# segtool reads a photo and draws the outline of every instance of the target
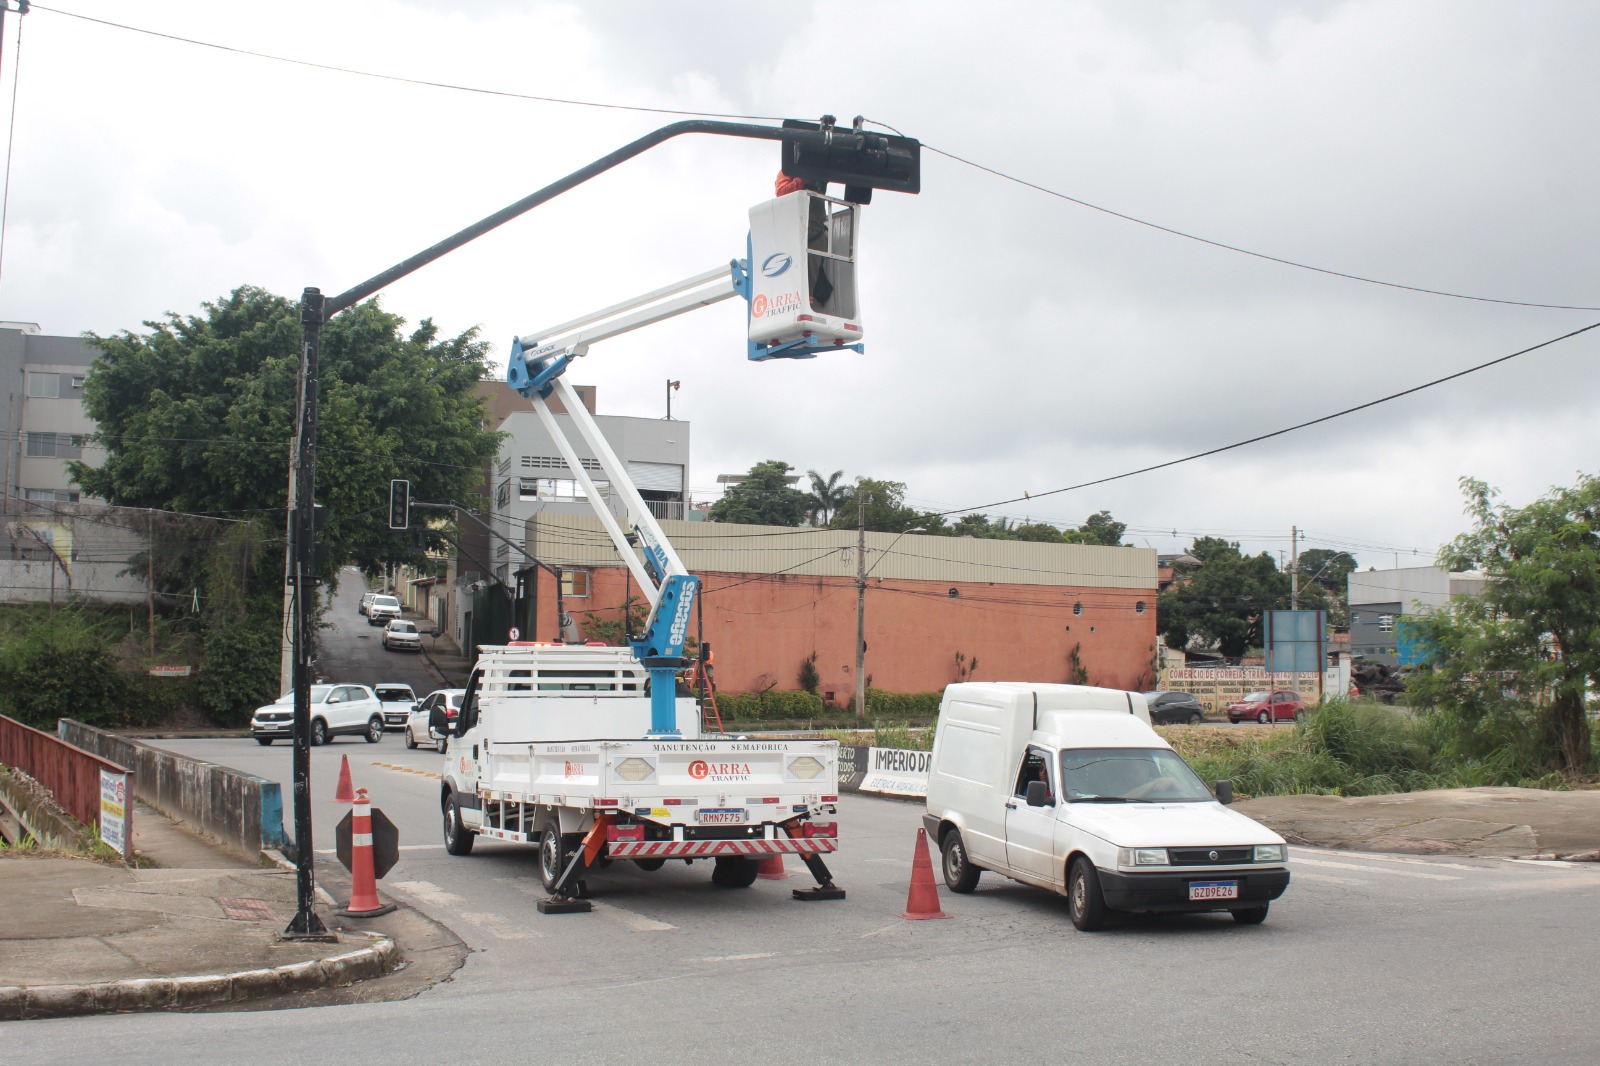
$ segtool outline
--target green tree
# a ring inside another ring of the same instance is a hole
[[[270,527],[281,531],[287,494],[289,442],[295,434],[300,330],[297,304],[247,285],[204,307],[205,314],[147,322],[148,335],[88,336],[101,351],[84,391],[85,408],[100,426],[95,438],[108,452],[102,466],[72,463],[73,475],[87,492],[119,504],[198,513],[268,514]],[[476,386],[485,375],[487,347],[471,330],[443,341],[431,320],[423,320],[408,337],[400,332],[404,319],[381,310],[375,299],[352,308],[327,322],[320,351],[317,498],[329,514],[318,541],[329,549],[329,572],[348,557],[373,570],[388,562],[419,562],[423,555],[407,534],[387,529],[387,495],[391,478],[411,480],[413,499],[443,501],[468,495],[495,453],[499,435],[489,430]]]
[[[849,496],[849,485],[839,484],[844,470],[836,470],[825,479],[815,469],[806,471],[810,485],[808,518],[816,525],[826,526],[840,506]]]
[[[1237,544],[1218,538],[1205,537],[1196,539],[1187,553],[1200,560],[1199,565],[1180,567],[1176,583],[1158,598],[1159,629],[1169,647],[1183,649],[1195,638],[1217,646],[1223,655],[1237,658],[1251,647],[1260,645],[1262,612],[1288,604],[1289,577],[1278,569],[1269,553],[1248,557],[1241,555]]]
[[[1402,633],[1422,651],[1424,664],[1408,682],[1408,699],[1440,708],[1461,719],[1480,737],[1508,736],[1532,748],[1545,763],[1574,776],[1589,771],[1591,736],[1584,709],[1589,686],[1600,679],[1600,481],[1585,474],[1573,488],[1558,488],[1523,509],[1496,502],[1497,490],[1468,477],[1460,481],[1475,528],[1446,545],[1437,562],[1453,571],[1479,569],[1488,576],[1481,597],[1456,597],[1447,608],[1402,619]]]
[[[765,460],[752,466],[743,481],[731,486],[709,511],[710,520],[716,522],[789,526],[801,526],[811,506],[811,496],[791,486],[788,474],[794,467],[780,460]]]
[[[946,532],[942,517],[922,513],[904,504],[905,483],[878,480],[862,477],[849,489],[847,498],[842,502],[829,524],[830,529],[856,529],[864,514],[865,527],[868,531],[899,533],[914,528],[933,529],[937,526],[937,532]]]
[[[1091,516],[1075,531],[1068,538],[1071,542],[1112,546],[1121,546],[1126,524],[1115,520],[1108,511],[1103,510]]]
[[[1063,533],[1059,528],[1048,523],[1038,522],[1020,524],[1011,531],[1013,538],[1022,541],[1046,543],[1064,543]]]

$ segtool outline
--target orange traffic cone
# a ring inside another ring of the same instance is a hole
[[[370,803],[365,789],[359,789],[353,800],[351,814],[351,865],[352,884],[350,904],[340,913],[346,916],[358,918],[376,917],[395,910],[395,906],[382,904],[376,893],[371,813]]]
[[[335,803],[350,803],[354,801],[351,776],[347,755],[342,755],[340,771],[334,799]]]
[[[940,919],[949,917],[940,908],[930,857],[925,829],[919,828],[906,910],[900,917],[911,920]]]
[[[757,877],[761,879],[785,879],[793,875],[786,870],[782,854],[772,854],[760,860]]]

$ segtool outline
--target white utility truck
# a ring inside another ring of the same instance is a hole
[[[455,730],[445,721],[433,728],[453,733],[445,759],[442,789],[445,846],[451,855],[469,855],[476,836],[538,845],[541,882],[560,901],[578,897],[584,873],[624,859],[645,870],[659,869],[668,859],[711,862],[713,883],[730,888],[752,885],[762,858],[795,853],[811,867],[819,888],[794,893],[802,899],[842,898],[819,858],[836,847],[837,743],[833,741],[748,739],[703,731],[695,700],[673,697],[676,735],[648,736],[652,721],[650,677],[627,647],[521,643],[483,649],[467,686]]]
[[[1101,928],[1109,911],[1154,912],[1229,911],[1240,924],[1259,924],[1290,881],[1285,840],[1264,826],[1224,806],[1232,800],[1231,783],[1219,782],[1216,797],[1152,727],[1141,694],[1068,684],[960,683],[946,687],[931,758],[924,825],[941,852],[944,881],[953,892],[973,892],[984,869],[1068,896],[1071,920],[1081,931]]]
[[[643,629],[626,648],[529,642],[482,648],[455,721],[430,711],[430,727],[448,739],[441,790],[445,845],[452,855],[468,855],[477,836],[539,845],[541,879],[552,897],[538,903],[542,913],[589,909],[581,897],[584,873],[622,859],[651,870],[670,860],[713,862],[712,882],[733,888],[752,884],[762,857],[798,854],[818,884],[792,893],[801,900],[843,899],[821,857],[836,848],[837,742],[751,739],[705,728],[693,701],[676,698],[676,674],[687,666],[688,627],[700,582],[689,574],[597,423],[562,374],[599,341],[741,294],[748,301],[748,359],[801,358],[844,348],[860,351],[854,263],[859,204],[804,189],[752,209],[750,257],[583,317],[515,338],[508,361],[507,383],[528,399],[651,607]],[[597,465],[610,486],[602,493],[589,472]],[[558,418],[546,400],[557,396],[565,415]]]

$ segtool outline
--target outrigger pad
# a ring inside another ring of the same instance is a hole
[[[589,913],[592,909],[592,904],[586,900],[570,897],[550,897],[537,901],[536,906],[537,911],[542,914]]]
[[[842,900],[846,898],[845,890],[835,887],[815,887],[807,890],[795,889],[791,891],[794,899],[802,901],[819,901]]]

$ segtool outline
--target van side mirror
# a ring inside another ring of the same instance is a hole
[[[1217,801],[1225,806],[1232,803],[1234,799],[1233,787],[1230,779],[1222,779],[1215,782],[1214,789]]]
[[[1049,787],[1047,782],[1035,780],[1027,783],[1025,797],[1027,805],[1031,807],[1042,807],[1051,805]]]
[[[436,703],[429,711],[429,726],[431,731],[440,736],[448,734],[450,730],[443,707]]]

